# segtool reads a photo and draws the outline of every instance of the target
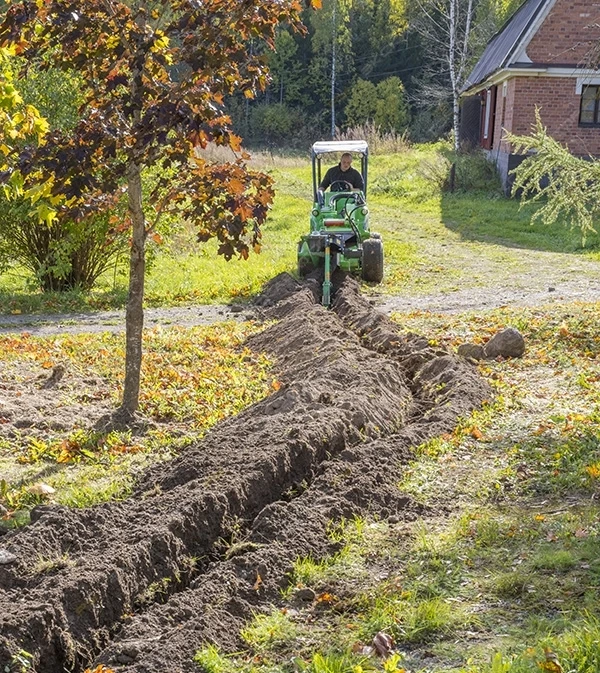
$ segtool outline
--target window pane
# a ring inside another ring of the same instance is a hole
[[[591,112],[585,111],[582,110],[580,117],[580,122],[586,124],[590,124],[594,123],[594,111],[592,110]]]
[[[583,89],[582,96],[582,100],[585,101],[591,100],[592,101],[596,100],[598,87],[588,86]]]
[[[582,111],[588,111],[586,112],[593,111],[595,108],[595,104],[596,104],[595,100],[583,100],[582,103]]]
[[[585,124],[590,124],[599,123],[600,110],[598,108],[598,98],[600,94],[600,87],[596,86],[589,86],[584,88],[582,92],[580,116],[580,123]]]

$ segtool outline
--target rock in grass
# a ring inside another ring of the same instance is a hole
[[[314,601],[316,597],[315,591],[308,587],[303,587],[296,590],[294,595],[297,599],[302,601],[309,602]]]
[[[457,350],[458,355],[469,359],[480,360],[486,359],[485,358],[484,348],[480,345],[471,343],[466,343],[460,345]]]
[[[0,548],[0,565],[6,565],[12,563],[17,560],[16,556],[7,550]]]
[[[38,482],[30,486],[27,490],[29,493],[43,497],[49,497],[55,493],[55,489],[47,484],[42,482]]]
[[[500,356],[506,358],[520,357],[524,354],[525,348],[525,342],[523,337],[517,329],[510,327],[497,332],[485,345],[484,348],[485,357],[489,359],[494,359]]]

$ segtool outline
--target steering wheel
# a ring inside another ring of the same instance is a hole
[[[353,191],[353,185],[349,182],[342,180],[337,180],[332,182],[330,186],[330,191],[337,191],[335,192],[344,191]]]

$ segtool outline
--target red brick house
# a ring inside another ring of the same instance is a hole
[[[542,120],[550,135],[567,146],[573,154],[583,156],[600,155],[600,0],[526,0],[488,44],[481,58],[469,76],[463,91],[461,111],[461,140],[483,147],[497,164],[505,187],[510,183],[509,171],[524,158],[513,153],[504,136],[506,131],[519,135],[529,135],[535,120],[535,108],[539,107]]]

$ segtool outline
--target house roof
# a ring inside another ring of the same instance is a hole
[[[524,36],[543,10],[553,0],[526,0],[489,42],[484,52],[466,81],[462,91],[470,89],[485,80],[496,71],[509,65],[518,50]]]

